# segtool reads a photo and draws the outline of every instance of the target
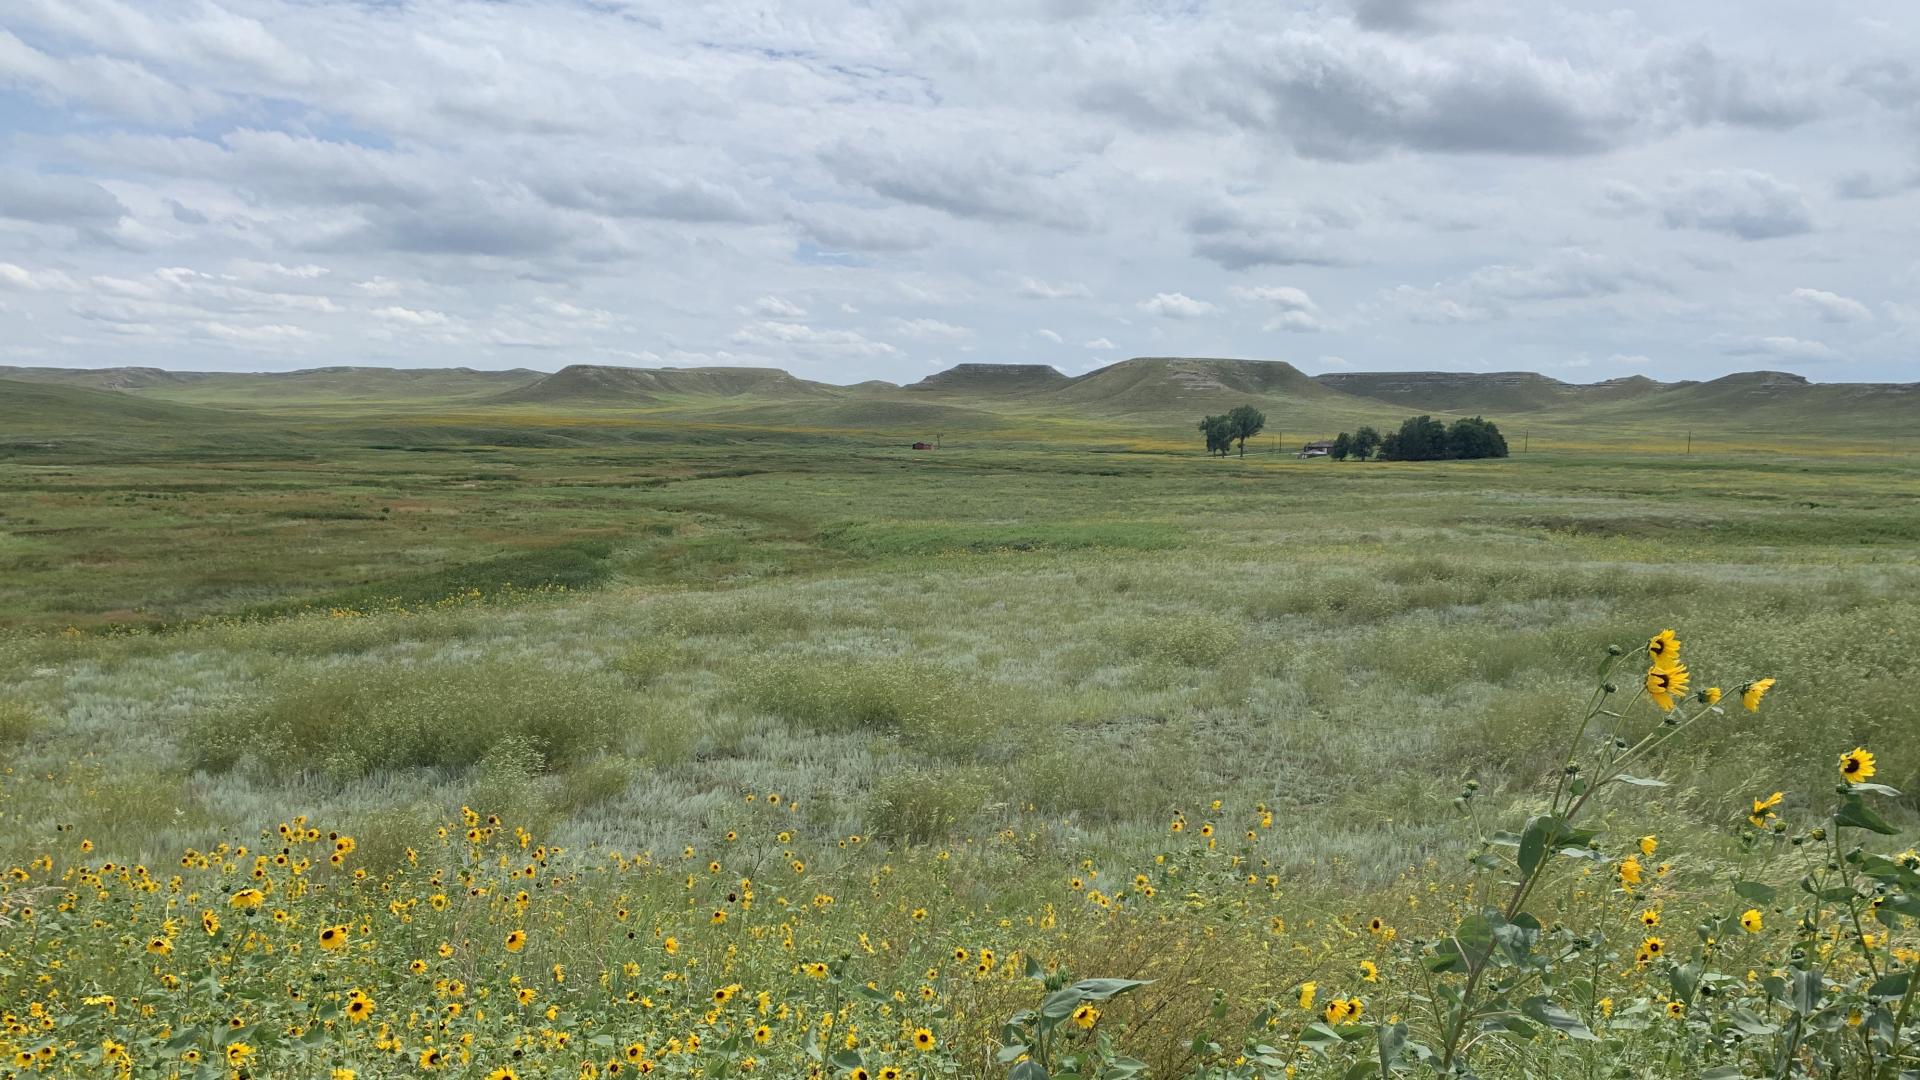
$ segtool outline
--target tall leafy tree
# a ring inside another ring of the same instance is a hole
[[[1206,416],[1199,424],[1199,429],[1205,438],[1208,455],[1218,454],[1224,456],[1230,451],[1233,435],[1233,426],[1228,414]]]
[[[1416,461],[1439,460],[1449,457],[1446,425],[1426,415],[1406,419],[1397,431],[1389,434],[1384,438],[1380,453],[1382,460]]]
[[[1240,456],[1244,458],[1246,441],[1259,434],[1264,428],[1265,418],[1262,412],[1250,405],[1242,405],[1234,408],[1227,415],[1233,439],[1237,441]]]
[[[1460,459],[1495,458],[1508,456],[1508,447],[1496,424],[1481,417],[1457,419],[1449,428],[1447,434],[1448,456]]]
[[[1382,439],[1380,434],[1372,426],[1361,426],[1351,435],[1349,451],[1351,456],[1358,460],[1368,460],[1380,447]]]
[[[1343,431],[1339,433],[1333,441],[1329,451],[1329,456],[1336,461],[1345,461],[1352,451],[1352,436]]]

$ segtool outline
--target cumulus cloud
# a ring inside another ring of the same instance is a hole
[[[1759,240],[1803,234],[1814,229],[1812,210],[1804,194],[1797,187],[1757,170],[1713,170],[1677,176],[1654,198],[1662,222],[1671,229],[1689,228],[1728,234],[1744,240]]]
[[[1865,305],[1854,299],[1828,291],[1805,287],[1793,289],[1786,297],[1789,301],[1813,312],[1823,321],[1833,323],[1865,322],[1874,320],[1873,314]]]
[[[1730,356],[1775,358],[1811,362],[1819,362],[1840,359],[1840,354],[1823,342],[1784,335],[1762,336],[1731,334],[1719,334],[1710,339],[1710,343],[1718,347],[1720,351]]]
[[[1085,284],[1071,281],[1050,282],[1031,277],[1022,278],[1018,291],[1021,295],[1030,298],[1043,300],[1088,299],[1092,297],[1092,292]]]
[[[969,340],[974,334],[970,329],[931,318],[922,317],[910,319],[897,318],[891,321],[895,332],[902,336],[919,341],[953,343]]]
[[[1202,317],[1218,313],[1221,309],[1211,302],[1195,299],[1178,292],[1162,292],[1138,304],[1141,310],[1166,318],[1187,319]]]
[[[804,319],[808,311],[803,307],[782,297],[770,294],[760,297],[753,305],[754,312],[762,315],[789,320]]]
[[[1235,298],[1243,301],[1267,305],[1274,313],[1261,325],[1265,331],[1318,332],[1325,328],[1320,307],[1304,290],[1290,286],[1232,286],[1229,291]]]
[[[0,173],[0,216],[30,222],[72,225],[93,225],[112,224],[129,212],[117,197],[95,182],[69,177],[42,176],[19,172]]]
[[[1608,375],[1648,353],[1703,377],[1753,348],[1755,310],[1725,296],[1767,296],[1808,323],[1878,321],[1889,333],[1849,335],[1849,373],[1907,375],[1910,243],[1891,221],[1920,188],[1902,139],[1920,110],[1920,67],[1898,45],[1920,31],[1920,11],[1883,9],[1879,35],[1837,35],[1826,11],[1783,9],[1758,25],[1726,7],[1621,0],[1602,18],[1574,7],[1435,0],[1210,5],[1203,20],[1158,7],[1071,0],[967,6],[810,3],[761,19],[721,6],[683,5],[663,19],[622,4],[324,4],[281,0],[15,0],[0,23],[0,81],[13,121],[0,181],[0,274],[15,354],[187,367],[331,362],[555,367],[572,361],[776,364],[832,381],[901,376],[963,348],[1012,362],[1053,360],[1067,341],[1106,354],[1116,333],[1147,329],[1154,351],[1268,352],[1275,332],[1315,332],[1353,365],[1549,365],[1542,341],[1572,342]],[[1821,252],[1844,252],[1855,266],[1831,300],[1793,289]],[[1418,349],[1391,337],[1407,321],[1422,324]],[[1736,244],[1818,231],[1819,243]]]

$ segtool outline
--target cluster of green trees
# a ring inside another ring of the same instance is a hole
[[[1240,405],[1226,414],[1209,416],[1200,422],[1199,427],[1205,438],[1208,453],[1224,456],[1237,442],[1240,456],[1244,457],[1246,441],[1263,430],[1265,421],[1264,414],[1250,405]]]
[[[1361,427],[1353,433],[1341,432],[1333,442],[1328,454],[1335,460],[1357,459],[1364,460],[1377,454],[1379,460],[1402,461],[1445,460],[1508,457],[1508,446],[1496,424],[1481,417],[1459,419],[1448,425],[1425,415],[1406,419],[1397,431],[1382,436],[1371,427]]]

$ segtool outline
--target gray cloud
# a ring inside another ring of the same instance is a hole
[[[1655,199],[1662,222],[1670,229],[1691,228],[1723,233],[1749,241],[1796,235],[1813,230],[1812,209],[1801,190],[1768,174],[1753,170],[1710,170],[1676,177]]]
[[[1620,0],[1607,10],[1478,0],[1211,0],[1204,8],[1143,0],[793,1],[766,11],[730,0],[651,14],[620,3],[478,4],[463,0],[321,5],[291,0],[15,0],[0,18],[0,146],[0,281],[17,355],[169,365],[759,363],[838,381],[914,376],[965,351],[1001,361],[1052,362],[1080,342],[1102,360],[1125,348],[1270,354],[1276,332],[1313,332],[1351,368],[1590,365],[1599,378],[1663,356],[1663,377],[1708,377],[1755,357],[1848,358],[1850,376],[1910,377],[1915,143],[1920,124],[1920,68],[1898,46],[1920,32],[1920,12],[1884,5],[1880,34],[1846,32],[1825,11],[1787,6],[1756,24],[1730,1],[1687,6]],[[1817,230],[1804,243],[1745,243]]]
[[[96,183],[69,176],[48,176],[17,172],[0,172],[0,216],[24,221],[69,225],[96,225],[113,223],[126,215],[128,210],[117,197]]]

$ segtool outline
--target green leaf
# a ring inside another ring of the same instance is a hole
[[[1015,1066],[1009,1074],[1009,1080],[1049,1080],[1047,1071],[1033,1060],[1028,1060]]]
[[[1045,1020],[1056,1022],[1066,1019],[1085,1000],[1077,985],[1056,990],[1044,1000],[1039,1010],[1039,1016]]]
[[[1639,787],[1660,788],[1669,786],[1666,782],[1655,779],[1632,776],[1622,774],[1612,778],[1613,782]]]
[[[836,1068],[847,1071],[859,1068],[862,1064],[862,1059],[858,1051],[848,1050],[842,1050],[831,1055],[829,1061]]]
[[[1103,1001],[1146,985],[1150,984],[1153,980],[1132,980],[1105,978],[1080,980],[1067,989],[1077,990],[1087,1001]]]
[[[996,1054],[996,1061],[1001,1064],[1009,1064],[1030,1053],[1030,1047],[1022,1043],[1011,1043],[1000,1048]]]
[[[1886,785],[1868,782],[1849,785],[1849,791],[1860,793],[1869,793],[1891,797],[1899,797],[1901,793],[1896,789]]]
[[[1734,892],[1738,895],[1757,904],[1767,904],[1772,903],[1778,891],[1773,887],[1759,882],[1743,881],[1736,883],[1733,887]]]
[[[1402,1022],[1391,1025],[1380,1025],[1377,1035],[1378,1059],[1390,1068],[1399,1061],[1407,1043],[1408,1029],[1406,1023]]]
[[[1324,1054],[1327,1050],[1343,1041],[1339,1033],[1323,1023],[1316,1022],[1302,1030],[1297,1041],[1318,1053]]]
[[[1882,976],[1871,985],[1868,991],[1868,998],[1875,1000],[1896,1000],[1905,996],[1909,987],[1911,971],[1902,971]]]
[[[1722,1065],[1706,1069],[1699,1073],[1699,1080],[1742,1080],[1746,1075],[1738,1065]]]
[[[1521,1011],[1532,1019],[1571,1038],[1587,1041],[1597,1041],[1597,1036],[1574,1014],[1548,997],[1543,995],[1529,998],[1521,1004]]]
[[[1841,805],[1835,810],[1834,819],[1837,826],[1859,828],[1883,835],[1895,835],[1897,830],[1863,802],[1856,794],[1850,792],[1842,797]]]
[[[1541,864],[1565,825],[1564,819],[1554,815],[1536,815],[1528,819],[1519,841],[1518,863],[1523,876],[1532,874]]]

